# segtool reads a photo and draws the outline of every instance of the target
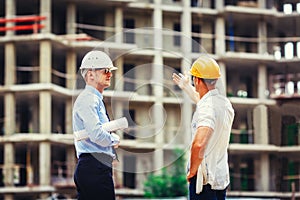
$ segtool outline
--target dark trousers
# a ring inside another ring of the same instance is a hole
[[[203,185],[203,191],[198,194],[196,194],[196,176],[190,180],[189,189],[189,200],[225,200],[226,198],[226,189],[222,190],[215,190],[211,189],[211,185],[207,184],[208,185]]]
[[[74,175],[74,179],[76,186],[77,190],[78,200],[91,200],[96,199],[111,200],[115,200],[115,196],[114,185],[112,177],[112,170],[111,165],[103,164],[101,161],[91,154],[81,154],[79,158],[77,166]]]

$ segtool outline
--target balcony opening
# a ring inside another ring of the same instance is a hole
[[[68,164],[66,161],[66,148],[62,146],[52,146],[51,149],[51,164],[52,162],[51,169],[51,184],[53,184],[55,186],[61,186],[66,185],[69,177],[69,179],[73,176],[69,174],[67,168],[68,168]]]
[[[136,158],[135,156],[131,156],[125,155],[123,159],[124,159],[123,166],[123,184],[125,188],[129,188],[133,189],[136,188]]]
[[[0,85],[4,85],[5,79],[5,72],[4,67],[5,69],[4,64],[4,46],[0,46]]]
[[[201,33],[201,29],[200,25],[196,24],[193,24],[192,27],[192,35],[194,34],[196,36],[192,36],[192,48],[192,52],[200,52],[201,44],[201,40],[200,35],[196,35]]]
[[[0,96],[0,136],[3,136],[5,134],[4,125],[5,118],[4,113],[4,100],[3,96]]]
[[[123,116],[127,118],[128,122],[128,126],[130,127],[134,127],[136,125],[135,122],[135,112],[136,114],[135,110],[131,109],[127,110],[123,110]],[[123,138],[126,139],[133,140],[137,137],[135,137],[136,134],[134,129],[130,129],[126,132],[124,132]]]
[[[296,118],[297,117],[289,115],[286,115],[282,116],[282,145],[285,146],[292,146],[299,145],[299,127],[299,123],[297,123]]]
[[[94,38],[96,38],[100,40],[105,40],[105,12],[104,10],[99,10],[99,7],[94,7],[86,5],[80,5],[80,9],[77,10],[76,20],[77,22],[76,27],[77,25],[77,33],[84,33]],[[94,14],[97,13],[97,15]]]
[[[38,106],[38,97],[33,95],[31,97],[27,94],[19,94],[21,95],[17,97],[16,104],[16,132],[19,133],[38,133],[39,129],[38,118],[38,113],[39,109]]]
[[[4,187],[4,171],[3,167],[4,161],[4,149],[3,144],[0,144],[0,156],[1,154],[0,159],[0,167],[1,165],[0,170],[0,187]]]
[[[254,132],[253,123],[252,119],[253,113],[252,109],[245,109],[239,108],[236,114],[235,120],[234,120],[230,137],[230,143],[250,144],[253,144],[254,142]]]
[[[65,68],[66,62],[66,55],[64,51],[59,50],[55,50],[52,54],[52,67],[51,72],[52,74],[51,78],[51,82],[57,85],[64,87],[66,86],[67,79],[69,78],[66,73],[66,66]]]
[[[127,91],[131,91],[136,92],[134,91],[135,89],[135,82],[134,82],[136,74],[135,73],[135,69],[134,71],[135,65],[133,64],[124,64],[123,68],[124,72],[124,89],[122,90]]]
[[[0,18],[4,18],[5,16],[5,1],[3,0],[1,1],[0,2]],[[5,32],[0,32],[0,36],[4,36],[5,34]]]
[[[296,46],[297,50],[297,57],[300,58],[300,42],[297,42]],[[300,5],[300,4],[299,3],[299,5]]]
[[[63,134],[65,133],[65,103],[63,98],[53,97],[52,100],[52,121],[51,119],[52,125],[52,133]]]
[[[38,54],[39,49],[39,45],[34,45],[34,44],[29,47],[30,46],[25,46],[21,44],[16,46],[16,71],[17,81],[16,79],[17,84],[28,84],[35,83],[39,82],[39,52]],[[26,49],[26,51],[23,50]]]
[[[173,45],[176,46],[181,46],[181,38],[180,33],[177,32],[181,32],[181,27],[180,23],[174,23],[173,26],[173,30],[175,31],[175,35],[173,37]]]
[[[52,24],[51,25],[51,29],[52,33],[56,34],[57,35],[62,35],[66,34],[67,29],[66,26],[66,13],[67,13],[66,9],[67,5],[63,2],[56,3],[54,2],[52,3],[55,3],[55,9],[50,10],[52,11],[51,15],[52,19],[51,20]]]
[[[132,29],[136,28],[135,27],[135,20],[133,19],[124,19],[123,23],[124,29],[125,27],[124,37],[124,41],[125,43],[134,44],[135,42],[135,34]]]
[[[36,0],[20,1],[16,1],[16,16],[20,17],[23,16],[38,16],[40,12],[39,13],[40,7],[40,1]],[[23,22],[16,22],[15,25],[18,26],[24,26],[28,25],[28,26],[36,24],[35,25],[41,24],[42,23],[37,21],[31,20],[33,21]],[[22,30],[20,30],[16,31],[16,35],[31,34],[36,32],[37,30],[33,28],[32,29]]]
[[[38,149],[36,145],[24,144],[16,144],[15,147],[15,165],[13,166],[14,178],[14,185],[17,186],[29,186],[36,185],[38,182],[38,162],[37,155]]]
[[[279,163],[281,163],[282,171],[283,173],[281,179],[282,177],[282,180],[280,186],[281,186],[280,190],[286,192],[288,192],[292,191],[292,184],[295,184],[295,188],[299,188],[299,176],[300,172],[299,170],[300,165],[299,161],[285,158]],[[296,191],[298,191],[297,189]]]
[[[242,158],[238,156],[231,156],[229,157],[230,177],[230,182],[231,182],[230,186],[230,190],[233,191],[253,191],[254,189],[254,185],[255,181],[254,176],[255,178],[254,171],[254,159],[252,158]]]

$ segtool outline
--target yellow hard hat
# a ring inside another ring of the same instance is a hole
[[[191,68],[190,71],[191,75],[199,78],[210,79],[216,79],[220,77],[221,75],[219,66],[215,60],[207,56],[201,56],[193,63]]]

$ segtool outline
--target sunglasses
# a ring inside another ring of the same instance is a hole
[[[111,72],[111,69],[107,68],[105,68],[104,71],[105,74],[107,74]]]
[[[111,72],[111,69],[107,68],[102,69],[104,68],[97,68],[94,70],[104,70],[104,73],[107,74]]]

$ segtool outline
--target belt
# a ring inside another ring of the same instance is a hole
[[[102,163],[110,167],[112,166],[113,158],[110,156],[104,153],[83,153],[81,154],[80,154],[79,158],[91,158],[96,159]]]

